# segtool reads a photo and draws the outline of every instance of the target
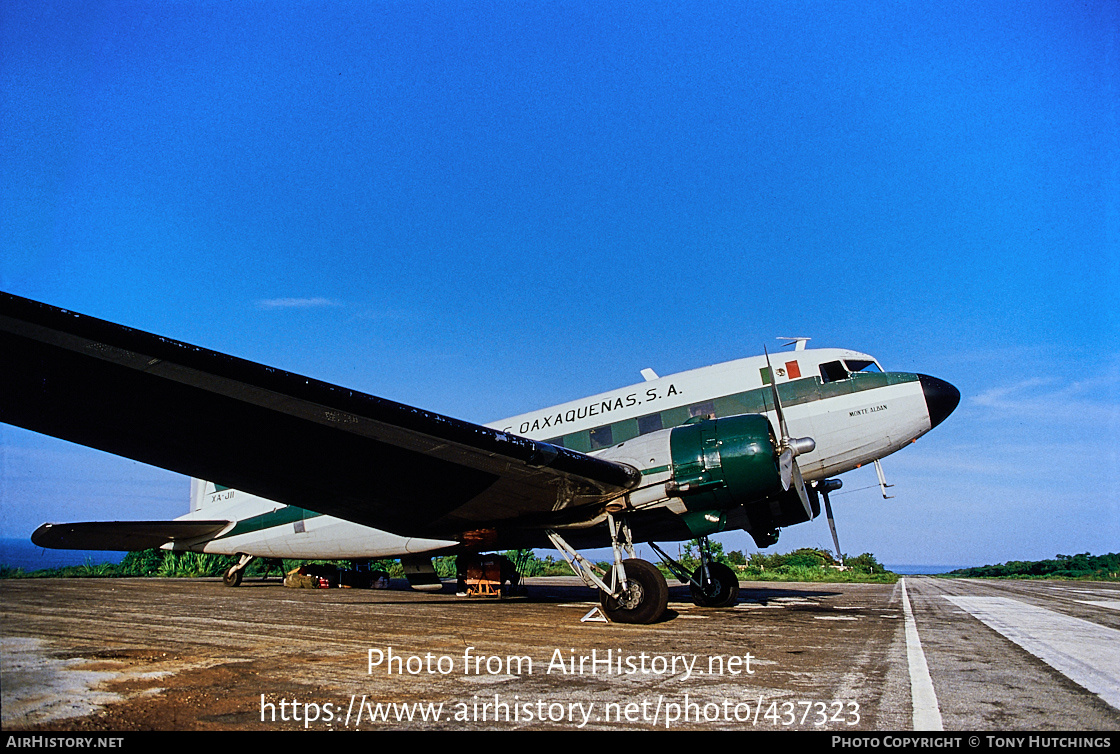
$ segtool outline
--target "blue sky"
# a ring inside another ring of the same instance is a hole
[[[931,373],[961,388],[962,406],[928,437],[883,462],[895,497],[882,501],[869,469],[851,473],[834,499],[843,549],[895,563],[967,564],[1117,550],[1120,528],[1120,314],[1120,6],[1114,2],[806,3],[64,2],[8,0],[0,9],[0,286],[3,290],[480,423],[633,383],[647,365],[662,375],[756,353],[782,335],[812,336],[811,346],[849,347],[875,354],[887,369]],[[24,536],[45,520],[162,518],[186,512],[188,484],[182,477],[0,425],[0,536]],[[776,549],[832,544],[824,520],[785,530]],[[724,544],[754,550],[745,534],[734,534]]]

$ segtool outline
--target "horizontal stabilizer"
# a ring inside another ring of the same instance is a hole
[[[47,523],[40,526],[31,536],[31,541],[41,547],[56,549],[102,550],[137,551],[161,547],[169,542],[211,537],[225,529],[231,522],[224,520],[202,520],[196,521],[86,522],[57,524]]]

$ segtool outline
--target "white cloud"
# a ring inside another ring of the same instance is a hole
[[[342,302],[320,297],[312,297],[310,298],[287,298],[263,299],[256,301],[259,308],[266,309],[303,308],[338,307],[345,306]]]
[[[1117,386],[1120,382],[1120,363],[1114,357],[1109,363],[1080,375],[1076,379],[1056,377],[1032,377],[1009,384],[991,388],[969,399],[970,406],[986,411],[987,418],[998,418],[1008,420],[1029,420],[1049,425],[1064,424],[1072,431],[1083,431],[1094,425],[1099,429],[1104,425],[1115,422],[1120,414],[1120,401]]]

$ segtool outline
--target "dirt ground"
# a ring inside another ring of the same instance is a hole
[[[719,610],[694,607],[681,586],[672,590],[668,619],[648,627],[580,621],[596,605],[594,593],[572,578],[529,579],[530,597],[498,600],[410,591],[401,581],[388,590],[303,590],[252,580],[233,590],[216,580],[136,579],[8,580],[0,583],[3,648],[3,726],[6,731],[449,729],[662,729],[666,728],[891,729],[906,725],[909,713],[907,680],[896,664],[901,651],[901,611],[893,585],[746,584],[737,606]]]

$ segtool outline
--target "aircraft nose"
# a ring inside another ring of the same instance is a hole
[[[960,394],[959,390],[946,381],[926,375],[918,374],[919,379],[927,406],[932,430],[953,412],[960,402]]]

